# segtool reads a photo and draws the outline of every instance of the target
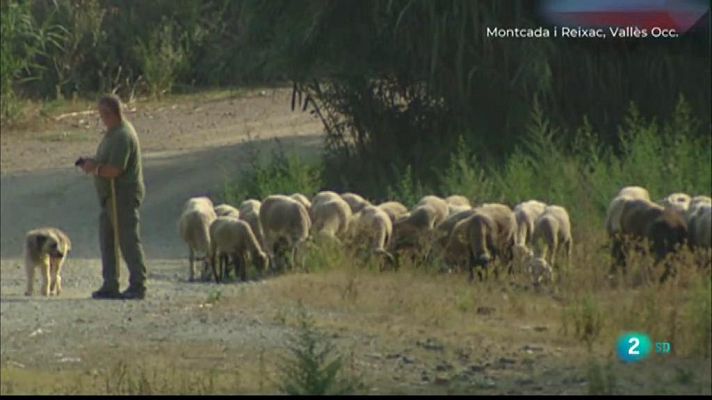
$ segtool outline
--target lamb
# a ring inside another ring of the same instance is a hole
[[[314,234],[323,234],[335,238],[339,238],[345,236],[347,232],[349,223],[352,216],[352,209],[346,201],[339,198],[335,198],[330,200],[319,202],[311,209],[312,223],[311,229]]]
[[[249,224],[244,221],[228,216],[223,217],[218,217],[210,226],[211,249],[210,256],[211,264],[216,282],[220,282],[225,277],[226,273],[222,255],[230,255],[233,261],[236,274],[239,274],[241,280],[246,282],[246,271],[248,259],[251,259],[260,273],[264,272],[268,265],[268,257],[263,251],[252,231]],[[216,266],[216,258],[220,258],[220,265]]]
[[[366,243],[369,249],[372,253],[384,256],[388,262],[395,267],[395,259],[387,250],[392,234],[392,224],[391,219],[381,207],[370,205],[365,207],[358,213],[357,213],[352,221],[353,227],[353,236],[361,243]]]
[[[396,201],[389,201],[379,204],[377,207],[384,211],[388,215],[391,220],[392,225],[399,218],[408,214],[408,209],[402,204]]]
[[[206,197],[196,197],[188,200],[185,204],[179,220],[179,233],[182,239],[189,247],[189,278],[191,282],[195,280],[195,269],[194,264],[196,253],[200,253],[204,255],[202,258],[204,262],[204,271],[207,270],[207,263],[210,250],[210,234],[209,229],[211,224],[217,217],[211,200]]]
[[[295,263],[298,250],[307,240],[311,227],[311,220],[305,207],[297,201],[286,196],[280,195],[270,195],[263,201],[259,212],[259,219],[264,233],[265,251],[269,254],[273,266],[283,269],[275,262],[275,257],[286,250],[291,254],[291,264]]]
[[[221,204],[219,205],[214,207],[215,212],[217,217],[226,216],[232,216],[236,218],[240,217],[239,216],[239,210],[230,205],[226,204]]]
[[[535,200],[530,200],[519,204],[514,208],[514,212],[517,223],[517,232],[515,238],[516,244],[520,246],[529,246],[535,229],[535,222],[544,212],[547,206],[545,203]]]
[[[656,257],[655,264],[659,263],[669,254],[674,253],[684,244],[688,236],[687,224],[680,214],[674,211],[653,203],[648,200],[637,199],[625,201],[622,209],[620,221],[620,235],[614,240],[613,255],[616,263],[625,266],[625,257],[623,245],[624,236],[639,240],[647,239],[649,243],[649,249]],[[661,281],[665,280],[672,271],[672,267],[668,264],[664,273],[661,277]]]
[[[432,207],[436,212],[435,216],[434,225],[436,227],[446,219],[449,213],[448,204],[446,201],[436,196],[428,195],[421,198],[419,202],[416,204],[415,208],[424,205],[428,205]]]
[[[516,228],[516,219],[513,212],[508,206],[494,203],[476,208],[473,215],[460,223],[464,225],[461,229],[465,229],[468,248],[469,281],[474,281],[474,267],[488,268],[489,264],[499,258],[511,275],[512,269],[512,248],[514,244]]]
[[[289,197],[301,203],[307,210],[308,211],[312,208],[312,204],[310,201],[307,197],[300,193],[294,193]]]
[[[371,205],[371,203],[358,194],[350,193],[342,193],[341,197],[350,207],[353,214],[358,212],[365,207]]]
[[[532,236],[532,243],[535,249],[535,257],[542,258],[552,266],[556,265],[556,257],[560,249],[565,249],[567,259],[565,263],[569,264],[572,250],[572,239],[570,218],[565,208],[558,206],[552,205],[546,207],[544,211],[535,222],[534,232]]]

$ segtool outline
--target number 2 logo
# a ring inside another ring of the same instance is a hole
[[[640,353],[638,349],[640,342],[638,338],[637,337],[633,337],[628,340],[628,344],[632,344],[628,351],[628,354],[633,355],[639,355]]]

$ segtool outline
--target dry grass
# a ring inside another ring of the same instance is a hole
[[[260,295],[248,290],[231,291],[212,303],[211,312],[219,316],[246,313],[260,319],[265,325],[298,328],[300,306],[309,310],[319,331],[344,339],[336,347],[342,355],[350,354],[352,374],[363,376],[367,385],[379,385],[381,393],[402,393],[379,368],[374,368],[363,361],[373,338],[378,338],[383,347],[397,350],[427,338],[435,338],[452,352],[459,351],[481,358],[484,350],[493,357],[509,356],[525,345],[535,344],[552,350],[544,364],[531,357],[521,363],[535,366],[528,375],[547,382],[550,368],[564,374],[576,371],[587,386],[567,384],[560,392],[604,394],[609,393],[709,393],[710,299],[710,271],[701,271],[693,264],[693,255],[683,253],[676,278],[662,285],[643,282],[641,271],[652,261],[647,257],[631,256],[629,272],[613,286],[607,277],[610,259],[602,247],[605,243],[602,237],[592,234],[578,239],[570,267],[561,269],[555,286],[536,289],[529,287],[527,278],[520,275],[469,284],[465,273],[445,274],[430,271],[422,266],[406,265],[397,272],[379,272],[376,265],[365,265],[346,252],[334,247],[313,250],[309,259],[312,272],[275,276]],[[160,394],[193,393],[277,393],[280,348],[248,348],[227,358],[217,349],[191,349],[197,358],[189,359],[177,349],[166,348],[150,357],[122,358],[109,370],[47,373],[56,384],[32,386],[37,393]],[[618,363],[614,349],[618,335],[631,330],[646,332],[654,341],[672,342],[673,354],[666,356],[654,354],[646,362],[632,366]],[[3,367],[3,393],[27,393],[27,384],[35,376],[23,375],[21,370]],[[477,386],[450,386],[441,393],[503,393],[506,387],[493,387],[484,380]],[[122,374],[127,365],[143,365]],[[212,353],[219,361],[209,359]]]

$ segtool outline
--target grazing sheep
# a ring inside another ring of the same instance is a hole
[[[605,229],[609,236],[613,239],[620,234],[621,228],[621,217],[625,204],[630,201],[636,200],[636,198],[624,195],[619,195],[610,202],[607,212],[605,222]]]
[[[681,215],[685,215],[690,205],[691,200],[690,196],[684,193],[673,193],[663,199],[659,202],[664,208],[673,210],[677,212]]]
[[[474,267],[480,267],[487,270],[489,265],[497,259],[501,259],[502,264],[512,273],[512,248],[514,243],[516,228],[516,219],[513,212],[508,206],[500,204],[489,204],[476,208],[474,214],[462,222],[466,231],[469,252],[468,256],[469,280],[474,281]],[[497,269],[494,274],[498,274]]]
[[[350,193],[342,193],[341,198],[350,206],[351,210],[354,214],[358,212],[365,207],[371,205],[371,203],[358,194]]]
[[[453,206],[462,206],[472,208],[471,205],[470,201],[464,196],[460,195],[451,195],[446,198],[445,201],[448,205]]]
[[[476,209],[471,209],[459,213],[452,216],[437,228],[439,234],[437,243],[439,247],[443,252],[443,259],[446,265],[451,268],[463,269],[467,268],[469,260],[469,248],[467,236],[468,220],[474,214]]]
[[[369,250],[374,254],[382,255],[392,266],[396,266],[394,258],[387,250],[392,234],[392,223],[390,218],[386,212],[379,207],[371,205],[365,207],[358,213],[353,215],[356,217],[352,220],[353,227],[352,229],[354,238],[360,243],[366,244]]]
[[[241,280],[246,282],[246,270],[248,259],[251,259],[260,273],[266,270],[268,263],[268,257],[263,251],[249,224],[244,221],[229,217],[219,217],[210,225],[211,249],[210,256],[211,264],[216,282],[219,282],[226,277],[226,272],[223,255],[230,255],[233,261],[236,274],[239,274]],[[220,259],[220,265],[216,266],[216,258]]]
[[[307,197],[300,193],[295,193],[290,196],[289,197],[301,203],[306,209],[308,211],[312,208],[312,204],[310,201]]]
[[[313,206],[311,211],[312,219],[311,231],[315,234],[323,234],[335,238],[343,237],[347,232],[349,223],[352,216],[352,210],[348,203],[340,198],[336,198],[330,200],[318,202]]]
[[[185,204],[179,220],[179,233],[182,239],[189,247],[189,278],[191,282],[195,280],[195,271],[194,264],[196,253],[202,254],[204,263],[204,272],[208,268],[208,257],[210,250],[210,236],[209,229],[211,224],[217,217],[211,200],[206,197],[196,197],[188,200]]]
[[[291,254],[291,264],[295,263],[298,250],[307,239],[311,228],[311,220],[305,207],[297,201],[286,196],[280,195],[272,195],[263,200],[259,213],[259,218],[263,231],[265,244],[264,249],[273,261],[271,264],[282,269],[275,261],[275,257],[284,250]],[[313,208],[316,202],[312,202]]]
[[[530,200],[519,204],[514,208],[514,212],[517,223],[517,232],[515,238],[516,244],[520,246],[529,246],[535,229],[535,222],[544,212],[547,206],[545,203],[535,200]]]
[[[475,209],[470,208],[451,215],[441,224],[436,229],[435,239],[436,249],[444,254],[444,261],[449,266],[462,266],[466,265],[467,257],[467,243],[463,230],[455,231],[456,226],[462,221],[470,217],[475,213]]]
[[[426,238],[435,227],[435,222],[438,217],[438,213],[431,205],[423,204],[412,210],[409,215],[399,218],[393,225],[393,237],[391,241],[391,249],[394,251],[424,244],[423,238]]]
[[[621,189],[619,192],[609,204],[607,211],[605,222],[605,230],[613,240],[618,235],[621,229],[620,224],[621,216],[625,203],[632,200],[645,200],[650,201],[650,197],[647,190],[638,186],[629,186]]]
[[[247,222],[250,226],[255,236],[264,249],[264,236],[259,216],[261,205],[261,201],[250,199],[242,202],[239,209],[239,219]]]
[[[676,252],[684,243],[687,239],[688,234],[686,222],[679,213],[663,207],[648,200],[637,199],[625,201],[622,210],[620,220],[620,231],[621,235],[615,238],[613,253],[616,263],[625,267],[624,236],[637,240],[647,239],[649,243],[649,249],[655,256],[655,265],[664,259],[666,255]],[[666,269],[660,280],[664,281],[672,271],[672,266],[666,263]]]
[[[454,215],[463,211],[471,210],[472,208],[471,206],[461,205],[453,205],[449,204],[448,207],[448,217]]]
[[[571,225],[569,216],[567,212],[563,207],[552,205],[546,207],[544,211],[535,222],[534,232],[532,236],[532,243],[535,249],[535,254],[536,258],[543,258],[552,266],[556,265],[555,260],[560,248],[566,249],[566,263],[569,264],[572,250],[572,244]]]
[[[435,216],[434,225],[436,227],[446,219],[449,213],[448,204],[446,201],[436,196],[428,195],[421,198],[419,202],[416,204],[415,208],[424,205],[428,205],[432,207],[436,212]]]
[[[381,209],[388,215],[391,220],[392,225],[399,218],[408,214],[408,209],[402,204],[396,201],[389,201],[379,204],[381,205],[376,206]]]
[[[628,186],[621,189],[615,197],[622,196],[626,196],[631,198],[636,199],[650,200],[649,192],[645,188],[637,186]]]
[[[342,198],[336,192],[330,191],[322,191],[318,193],[312,198],[311,203],[312,207],[316,205],[321,202],[331,200],[338,198]]]
[[[705,196],[696,196],[691,199],[689,207],[686,214],[686,220],[689,225],[690,218],[701,206],[706,205],[712,205],[712,198]]]
[[[697,205],[694,213],[690,215],[688,228],[689,230],[689,245],[694,249],[698,248],[707,249],[712,248],[712,237],[711,233],[712,225],[712,204],[705,203]]]
[[[231,216],[237,218],[239,217],[239,210],[230,205],[226,204],[221,204],[219,205],[214,207],[215,212],[217,217],[226,216]]]
[[[538,286],[543,283],[553,283],[553,269],[546,259],[541,257],[532,257],[527,261],[527,268],[528,272],[532,278],[532,282],[534,286]]]

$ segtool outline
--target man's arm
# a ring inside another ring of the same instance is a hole
[[[122,168],[107,164],[98,164],[95,160],[91,159],[85,159],[84,163],[81,166],[85,173],[89,173],[100,177],[110,179],[115,178],[119,176],[124,172]]]

